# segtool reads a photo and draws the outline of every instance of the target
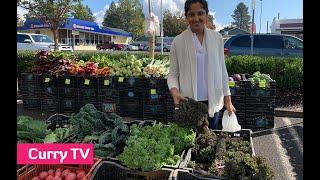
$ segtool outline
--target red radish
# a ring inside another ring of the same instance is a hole
[[[77,174],[81,172],[85,172],[85,170],[83,169],[77,169],[76,172]]]
[[[61,180],[63,179],[59,176],[55,176],[53,180]]]
[[[65,169],[62,173],[61,177],[64,178],[71,172],[69,169]]]
[[[56,171],[58,171],[62,172],[63,170],[63,168],[61,166],[59,169],[58,167]]]
[[[37,176],[38,177],[33,177],[32,180],[39,180],[41,179]]]
[[[48,172],[44,171],[40,172],[39,176],[40,180],[45,180],[48,175]]]
[[[57,170],[55,173],[55,177],[56,176],[60,177],[62,173],[62,172]]]
[[[76,174],[74,173],[70,173],[66,176],[65,180],[76,180]]]
[[[48,175],[46,179],[47,180],[53,180],[54,179],[53,175]]]
[[[86,176],[85,172],[79,172],[77,175],[77,180],[81,180]]]
[[[48,172],[49,175],[54,175],[54,170],[52,169],[51,168]]]

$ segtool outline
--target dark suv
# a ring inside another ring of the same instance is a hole
[[[124,46],[123,44],[116,44],[113,42],[106,42],[102,44],[97,44],[96,49],[99,50],[108,50],[106,49],[113,50],[123,50]]]
[[[253,37],[253,55],[272,56],[295,57],[293,56],[303,57],[303,40],[300,39],[293,36],[288,35],[266,34],[255,34]],[[231,37],[225,42],[224,46],[225,54],[230,55],[251,55],[251,35],[249,34],[247,35],[236,35]]]

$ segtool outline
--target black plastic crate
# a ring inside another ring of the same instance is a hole
[[[116,87],[118,90],[130,88],[139,89],[143,89],[144,87],[143,79],[145,78],[131,77],[115,77],[114,80],[115,78],[115,83]]]
[[[148,89],[143,91],[143,100],[144,104],[166,104],[166,96],[164,92],[162,91],[158,91],[155,89]]]
[[[109,113],[111,112],[116,113],[119,107],[116,102],[111,101],[107,102],[109,101],[105,101],[103,102],[99,102],[97,106],[97,109],[103,112]]]
[[[149,89],[154,89],[152,88],[158,89],[164,91],[166,91],[168,85],[167,84],[167,79],[163,78],[157,78],[151,77],[153,78],[144,78],[143,80],[144,84],[144,88]]]
[[[59,87],[69,87],[76,88],[77,86],[77,76],[58,76],[56,80],[58,88]]]
[[[117,89],[111,88],[105,88],[103,89],[98,89],[98,97],[102,99],[115,99],[115,100],[119,99],[119,91],[115,90]]]
[[[40,95],[42,90],[42,86],[41,88],[40,84],[27,84],[29,85],[21,86],[19,88],[20,94],[23,96],[30,96],[28,97],[32,96],[36,97]]]
[[[29,73],[21,73],[21,79],[20,79],[22,84],[21,85],[23,86],[28,84],[29,83],[36,84],[40,84],[40,81],[42,76],[41,74]]]
[[[120,90],[119,93],[119,99],[120,103],[124,102],[124,103],[128,102],[132,102],[141,103],[143,102],[142,94],[141,90],[134,89],[128,88],[126,89]]]
[[[250,129],[258,128],[262,128],[267,129],[274,128],[274,115],[265,113],[247,113],[246,115],[246,119],[245,128],[249,128],[250,126]]]
[[[85,88],[92,89],[98,89],[98,78],[94,76],[76,76],[76,82],[78,87],[82,89],[87,89]]]
[[[164,121],[166,119],[165,108],[163,105],[144,105],[143,108],[143,119],[151,119],[160,120]]]
[[[158,170],[147,172],[132,170],[121,165],[115,162],[109,161],[102,161],[101,163],[97,165],[97,166],[93,172],[92,176],[92,180],[107,180],[105,179],[112,180],[141,180],[141,179],[146,180],[165,180],[172,179],[174,169],[164,168]]]
[[[78,95],[79,99],[84,99],[97,100],[98,94],[97,89],[95,88],[83,88],[79,87],[78,90]]]
[[[41,76],[40,81],[41,86],[44,87],[56,87],[57,85],[57,77],[47,74],[43,74],[45,75]]]
[[[76,99],[72,98],[61,98],[60,100],[61,104],[60,102],[60,108],[61,106],[60,111],[63,113],[73,113],[77,112],[80,108]]]
[[[127,117],[142,118],[143,112],[142,104],[141,103],[131,102],[120,102],[119,104],[119,108],[117,108],[117,114],[121,115],[119,116]]]
[[[43,88],[42,86],[41,97],[44,98],[58,98],[58,88],[57,88],[53,86],[44,86]]]
[[[98,84],[98,88],[99,90],[102,89],[107,89],[114,88],[116,87],[115,83],[115,79],[114,77],[106,76],[99,76],[97,77],[98,81],[97,80]]]
[[[198,175],[194,173],[193,174],[193,170],[188,168],[189,169],[176,169],[173,174],[175,175],[173,176],[172,180],[217,180],[222,179],[224,178],[213,176],[204,176]]]
[[[41,105],[40,100],[39,98],[25,98],[27,99],[23,99],[23,105],[24,109],[31,110],[39,110],[41,109]]]
[[[42,99],[41,100],[41,110],[48,112],[60,112],[60,101],[56,98],[44,98]]]

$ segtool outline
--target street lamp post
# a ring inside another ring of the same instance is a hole
[[[162,4],[162,0],[161,1],[161,11],[160,9],[161,13],[161,28],[160,32],[161,38],[161,55],[163,55],[163,19]]]
[[[253,38],[254,38],[253,34],[254,22],[254,18],[255,4],[255,0],[252,0],[252,16],[251,31],[251,57],[253,54]]]
[[[262,0],[260,0],[261,4],[260,18],[260,24],[259,29],[259,33],[260,35],[261,28],[261,24],[262,10]]]

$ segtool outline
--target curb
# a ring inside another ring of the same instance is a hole
[[[303,111],[297,111],[287,110],[279,109],[275,109],[275,116],[278,117],[284,117],[299,118],[303,118]]]

